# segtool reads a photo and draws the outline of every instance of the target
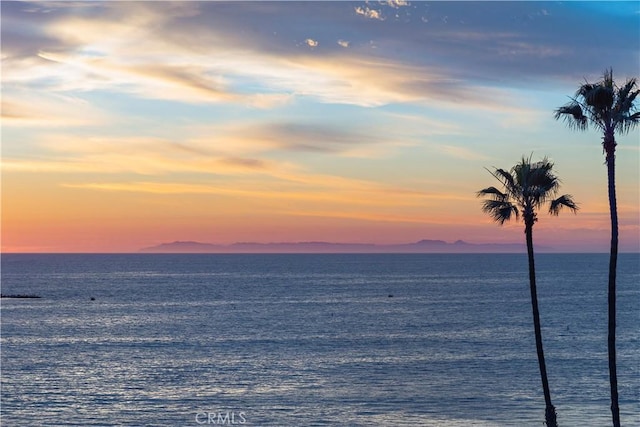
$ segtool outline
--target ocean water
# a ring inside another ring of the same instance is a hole
[[[544,405],[535,350],[525,254],[223,255],[48,255],[2,254],[2,294],[39,294],[41,299],[1,299],[1,426],[186,426],[213,425],[304,426],[543,426]],[[536,260],[543,335],[551,392],[561,426],[609,426],[610,422],[606,337],[608,254],[538,254]],[[618,376],[623,426],[640,425],[640,255],[621,253],[618,271]]]

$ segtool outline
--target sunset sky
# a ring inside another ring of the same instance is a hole
[[[495,184],[486,167],[510,168],[523,156],[551,157],[564,187],[580,205],[579,214],[541,215],[534,229],[535,242],[570,251],[609,251],[609,221],[604,160],[598,131],[575,132],[553,118],[554,109],[566,103],[581,83],[598,79],[610,66],[618,83],[640,75],[640,2],[412,2],[398,0],[359,2],[152,2],[90,1],[2,2],[2,252],[129,252],[164,242],[187,240],[211,243],[321,241],[388,244],[431,239],[523,243],[523,224],[515,223],[500,227],[482,212],[475,191]],[[617,182],[622,251],[639,251],[640,131],[618,137]]]

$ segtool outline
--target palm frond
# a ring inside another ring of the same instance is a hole
[[[626,102],[627,104],[623,106],[625,109],[629,110],[633,108],[636,97],[640,94],[640,90],[637,89],[637,90],[630,92],[629,93],[626,97]],[[633,79],[634,80],[633,82],[635,88],[635,79]]]
[[[481,190],[476,193],[477,197],[481,197],[487,195],[493,195],[497,198],[503,199],[509,196],[496,188],[492,186]]]
[[[518,193],[518,185],[512,174],[505,170],[496,168],[494,172],[491,172],[494,177],[503,184],[507,193],[512,196]]]
[[[513,217],[517,220],[519,216],[518,210],[517,206],[508,201],[502,200],[489,199],[484,201],[482,205],[482,211],[488,214],[493,220],[501,225],[508,221]]]
[[[549,206],[549,213],[555,216],[559,215],[560,210],[565,207],[571,210],[572,212],[576,213],[579,208],[577,204],[573,200],[571,195],[566,194],[561,196],[556,199],[552,200]]]
[[[632,105],[635,98],[638,94],[638,90],[632,92],[636,84],[636,80],[633,78],[627,81],[623,87],[619,89],[616,95],[616,104],[614,108],[619,114],[629,109]]]
[[[585,81],[585,83],[580,86],[576,92],[575,95],[576,98],[585,98],[586,94],[593,90],[595,86],[595,85]]]
[[[504,192],[493,186],[488,187],[481,190],[476,193],[478,197],[487,196],[488,198],[482,202],[482,211],[488,214],[493,220],[501,225],[513,218],[518,219],[518,206],[511,201],[512,197],[517,194],[516,188],[517,186],[512,175],[503,169],[496,168],[488,172],[501,183],[504,188]]]
[[[623,87],[618,91],[616,105],[613,112],[614,116],[615,129],[622,134],[625,134],[629,132],[639,124],[640,120],[640,115],[636,110],[635,100],[640,93],[640,90],[633,90],[636,86],[636,79],[629,79]]]
[[[640,125],[640,112],[636,112],[630,115],[623,120],[619,121],[617,125],[616,130],[623,134],[627,134],[637,126]]]
[[[546,193],[553,192],[557,189],[560,183],[558,178],[552,171],[553,163],[546,163],[531,170],[529,178],[529,185],[536,188],[538,191],[542,191]]]
[[[578,130],[586,130],[588,126],[588,118],[584,115],[583,110],[579,103],[574,101],[559,108],[555,110],[554,114],[554,118],[558,120],[562,119],[570,128],[574,128]]]

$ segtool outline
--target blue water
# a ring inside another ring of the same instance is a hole
[[[531,319],[526,254],[459,255],[409,254],[382,255],[33,255],[3,254],[1,275],[3,294],[39,294],[41,299],[1,299],[1,425],[6,426],[49,425],[195,426],[200,425],[311,426],[543,426],[544,408]],[[608,254],[539,254],[536,259],[544,343],[552,396],[561,426],[609,426],[610,422],[606,337],[606,293]],[[618,367],[623,425],[640,425],[640,259],[638,254],[620,254],[618,274]]]

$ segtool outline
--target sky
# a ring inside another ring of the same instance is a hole
[[[536,160],[548,156],[562,182],[561,193],[571,194],[581,207],[577,215],[565,211],[555,218],[542,211],[534,228],[534,242],[566,251],[608,251],[610,228],[605,167],[600,134],[594,130],[575,132],[553,117],[554,109],[567,103],[582,82],[597,81],[609,67],[618,83],[640,76],[640,2],[421,2],[393,0],[361,2],[190,2],[54,1],[1,3],[2,85],[2,195],[1,240],[3,252],[134,252],[143,247],[180,240],[212,243],[321,241],[387,244],[414,242],[422,239],[463,240],[473,243],[523,243],[523,223],[513,222],[501,227],[483,213],[476,191],[497,183],[486,169],[511,167],[524,156]],[[617,138],[617,184],[621,251],[640,250],[640,134],[637,130]]]

